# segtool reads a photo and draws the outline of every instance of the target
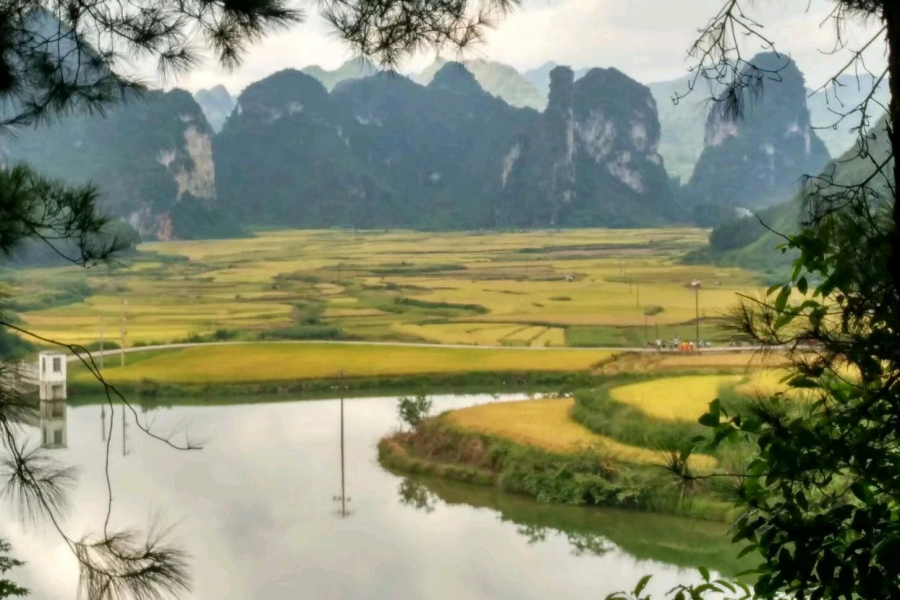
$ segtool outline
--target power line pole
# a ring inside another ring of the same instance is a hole
[[[700,323],[699,300],[699,294],[702,287],[702,282],[699,280],[692,280],[687,287],[695,293],[695,313],[696,335],[697,350],[700,351],[700,344],[701,340],[700,335]]]

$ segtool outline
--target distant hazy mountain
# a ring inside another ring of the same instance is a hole
[[[689,182],[704,147],[705,123],[709,105],[710,93],[700,89],[675,104],[673,98],[678,94],[684,94],[688,91],[689,78],[686,77],[671,81],[651,83],[648,86],[656,100],[662,132],[659,152],[664,157],[667,171],[683,183]]]
[[[482,60],[468,60],[463,63],[468,71],[473,74],[483,90],[504,100],[512,106],[532,108],[541,111],[547,106],[547,94],[538,90],[521,74],[512,67],[498,62]],[[412,80],[423,85],[428,85],[434,76],[448,61],[438,58],[419,74],[411,76]]]
[[[774,271],[786,268],[794,258],[791,254],[784,254],[774,249],[783,239],[759,223],[760,219],[771,229],[785,235],[796,233],[807,216],[804,193],[799,193],[789,201],[763,210],[758,213],[759,219],[754,215],[734,219],[715,228],[711,234],[709,247],[688,258],[695,262],[708,262]],[[858,147],[853,147],[824,168],[822,172],[833,179],[834,183],[841,185],[851,185],[861,183],[872,172],[872,162],[867,158],[859,158]],[[890,145],[886,130],[886,122],[884,118],[873,128],[874,138],[869,142],[867,150],[876,162],[883,162],[889,155]],[[886,172],[891,175],[892,170],[887,167]]]
[[[862,75],[858,77],[846,75],[838,78],[837,85],[829,84],[828,89],[813,93],[809,92],[807,101],[811,114],[811,121],[816,133],[826,145],[832,156],[838,156],[855,146],[858,134],[852,129],[859,126],[860,115],[851,115],[838,124],[841,114],[845,114],[856,108],[873,89],[876,80],[870,75]],[[870,106],[869,115],[873,123],[878,121],[884,113],[890,99],[888,83],[885,79],[876,91]]]
[[[167,239],[174,237],[187,238],[233,232],[233,228],[216,211],[216,194],[211,144],[213,132],[200,107],[187,91],[175,90],[168,92],[150,91],[113,106],[106,116],[81,114],[63,118],[57,122],[21,132],[16,138],[0,138],[0,160],[7,162],[25,161],[44,173],[74,183],[95,183],[101,192],[101,206],[109,214],[123,217],[143,235]]]
[[[742,118],[736,120],[726,113],[724,103],[712,103],[706,122],[705,145],[687,189],[686,202],[695,207],[723,207],[757,209],[783,201],[795,194],[801,175],[818,172],[827,163],[830,157],[826,148],[811,127],[803,76],[791,59],[771,53],[754,56],[752,63],[766,70],[778,70],[778,81],[770,80],[765,83],[763,92],[758,98],[745,88],[745,109]]]
[[[660,130],[655,101],[647,88],[614,69],[592,69],[576,83],[574,72],[565,66],[552,69],[549,105],[529,132],[510,149],[504,160],[502,177],[503,193],[498,211],[498,224],[517,227],[570,226],[641,226],[665,224],[685,218],[674,201],[658,147]]]
[[[523,72],[523,77],[529,82],[542,94],[546,97],[549,96],[551,79],[550,74],[552,70],[559,66],[556,62],[548,61],[539,67]],[[590,69],[584,68],[580,69],[573,69],[575,80],[577,80],[584,76]]]
[[[315,65],[303,68],[301,71],[315,78],[329,91],[333,90],[337,84],[343,81],[353,79],[357,79],[374,75],[380,71],[370,60],[363,58],[354,58],[344,62],[341,66],[331,72]]]
[[[203,89],[198,91],[194,94],[194,98],[200,106],[208,122],[215,132],[221,131],[222,127],[235,106],[235,101],[224,86],[218,85],[210,89]]]

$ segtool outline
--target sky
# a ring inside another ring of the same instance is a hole
[[[522,7],[507,17],[488,33],[486,41],[463,58],[482,58],[503,62],[523,71],[551,61],[576,68],[615,67],[643,83],[674,79],[685,75],[690,64],[686,59],[686,51],[701,26],[720,8],[724,0],[524,0]],[[160,81],[150,64],[133,66],[150,82],[165,87],[180,87],[193,91],[222,83],[234,95],[251,83],[285,68],[300,68],[316,64],[331,70],[353,56],[352,50],[340,40],[317,13],[315,1],[296,5],[307,12],[307,20],[284,32],[274,34],[255,44],[246,55],[242,65],[230,72],[223,69],[212,59],[207,59],[189,74],[176,80]],[[765,25],[765,32],[779,50],[792,56],[806,76],[808,86],[814,88],[823,83],[848,60],[847,52],[829,55],[835,41],[834,25],[826,19],[834,4],[834,0],[747,0],[747,14]],[[850,48],[856,48],[869,39],[877,23],[854,25],[847,38]],[[400,69],[403,73],[418,72],[434,59],[434,53],[411,56]],[[866,55],[871,68],[884,64],[883,44],[878,44]],[[748,52],[762,49],[756,44],[748,46]]]

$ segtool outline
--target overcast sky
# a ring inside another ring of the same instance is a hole
[[[577,68],[614,66],[641,82],[663,81],[684,75],[689,63],[685,61],[686,51],[697,31],[722,4],[724,0],[524,0],[524,5],[489,33],[487,42],[469,54],[474,58],[485,58],[503,62],[522,70],[536,67],[550,60]],[[238,93],[247,85],[279,70],[317,64],[331,70],[352,56],[351,50],[339,40],[315,11],[315,3],[301,4],[309,13],[306,22],[257,43],[247,54],[242,66],[230,72],[223,70],[212,60],[208,60],[189,75],[164,84],[192,90],[223,84],[233,93]],[[846,52],[834,57],[824,54],[834,46],[834,28],[832,22],[823,23],[834,4],[833,0],[756,0],[749,3],[749,13],[765,25],[767,35],[776,42],[779,50],[790,54],[804,71],[809,87],[816,87],[848,59]],[[875,24],[857,26],[850,34],[851,47],[859,47]],[[433,55],[411,57],[402,68],[403,72],[418,71],[433,59]],[[882,44],[867,54],[873,69],[884,62]],[[149,68],[142,69],[151,80],[156,76]]]

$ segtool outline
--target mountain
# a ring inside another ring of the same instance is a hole
[[[235,105],[235,101],[226,88],[220,84],[210,89],[201,89],[194,94],[194,98],[201,108],[207,120],[214,131],[218,133],[231,113]]]
[[[853,148],[857,140],[857,134],[852,128],[859,126],[859,115],[852,115],[838,123],[841,114],[845,114],[859,106],[875,87],[876,80],[872,75],[864,74],[858,77],[851,75],[840,76],[835,83],[829,84],[826,89],[808,93],[808,104],[810,111],[812,124],[817,134],[825,144],[832,156],[839,156],[846,151]],[[890,93],[886,79],[876,88],[868,113],[873,124],[879,120],[890,100]]]
[[[751,63],[766,71],[778,73],[766,76],[762,93],[758,95],[748,88],[738,92],[744,94],[744,111],[742,117],[736,118],[727,112],[725,102],[714,102],[706,119],[705,145],[686,190],[686,202],[699,210],[715,207],[758,209],[790,198],[796,190],[800,177],[804,174],[819,172],[830,158],[827,149],[811,127],[803,75],[792,60],[772,53],[755,56]]]
[[[709,247],[688,256],[688,262],[706,262],[724,265],[768,270],[776,273],[787,268],[795,257],[789,253],[783,254],[774,248],[785,240],[775,232],[786,235],[796,233],[807,216],[806,195],[800,191],[790,201],[764,209],[757,214],[733,219],[716,227],[711,234]],[[870,159],[860,157],[858,144],[830,163],[821,171],[836,184],[847,186],[858,184],[868,177],[873,167]],[[873,137],[868,143],[867,150],[876,163],[882,163],[889,155],[891,149],[886,130],[886,121],[883,117],[873,128]],[[891,169],[887,167],[886,172],[891,174]]]
[[[515,108],[484,92],[471,74],[456,63],[445,64],[426,88],[396,74],[380,73],[371,77],[342,82],[330,96],[316,79],[289,69],[252,85],[240,96],[235,114],[214,141],[217,180],[223,203],[255,223],[301,226],[325,226],[458,228],[490,226],[493,199],[500,184],[503,152],[538,115],[532,110]]]
[[[239,96],[234,113],[213,141],[216,182],[222,207],[243,221],[258,224],[296,226],[352,225],[366,223],[376,226],[386,226],[391,222],[390,201],[383,186],[358,163],[350,146],[350,135],[355,136],[359,124],[338,104],[334,102],[323,85],[316,78],[289,68],[250,85]]]
[[[656,101],[662,130],[659,151],[664,158],[667,170],[673,176],[685,184],[690,180],[696,165],[704,148],[705,124],[707,110],[710,94],[700,89],[682,99],[676,104],[673,100],[677,94],[685,94],[689,88],[690,77],[686,76],[672,81],[659,82],[647,84]]]
[[[621,227],[657,225],[676,221],[683,217],[670,191],[668,177],[658,151],[660,128],[655,102],[649,89],[615,69],[592,69],[576,83],[574,71],[566,66],[552,69],[548,107],[535,124],[507,153],[503,163],[501,200],[497,213],[497,224],[501,226],[532,227],[559,226],[606,226]]]
[[[531,108],[541,111],[547,106],[547,94],[538,90],[521,74],[512,67],[498,62],[483,60],[469,60],[462,63],[465,67],[475,78],[485,91],[504,100],[509,104],[516,107]],[[436,73],[449,62],[437,57],[434,62],[417,75],[411,76],[412,80],[423,85],[428,85]]]
[[[344,62],[342,65],[335,70],[331,71],[326,70],[316,65],[305,67],[302,72],[313,77],[319,81],[329,92],[334,89],[336,85],[345,80],[356,79],[372,76],[380,71],[371,61],[366,58],[354,58]]]
[[[551,71],[560,65],[553,61],[549,61],[538,67],[526,71],[521,75],[546,98],[550,92],[550,87],[551,79],[550,75]],[[574,74],[575,80],[582,78],[590,69],[574,69]]]
[[[213,132],[200,107],[187,91],[175,90],[169,92],[149,91],[139,95],[131,95],[110,108],[106,116],[81,114],[62,118],[52,124],[21,132],[17,137],[0,139],[0,161],[7,163],[23,161],[31,164],[44,174],[73,183],[93,183],[99,186],[101,207],[109,214],[122,217],[143,235],[162,239],[195,237],[233,233],[236,229],[215,210],[216,194],[211,146]]]

